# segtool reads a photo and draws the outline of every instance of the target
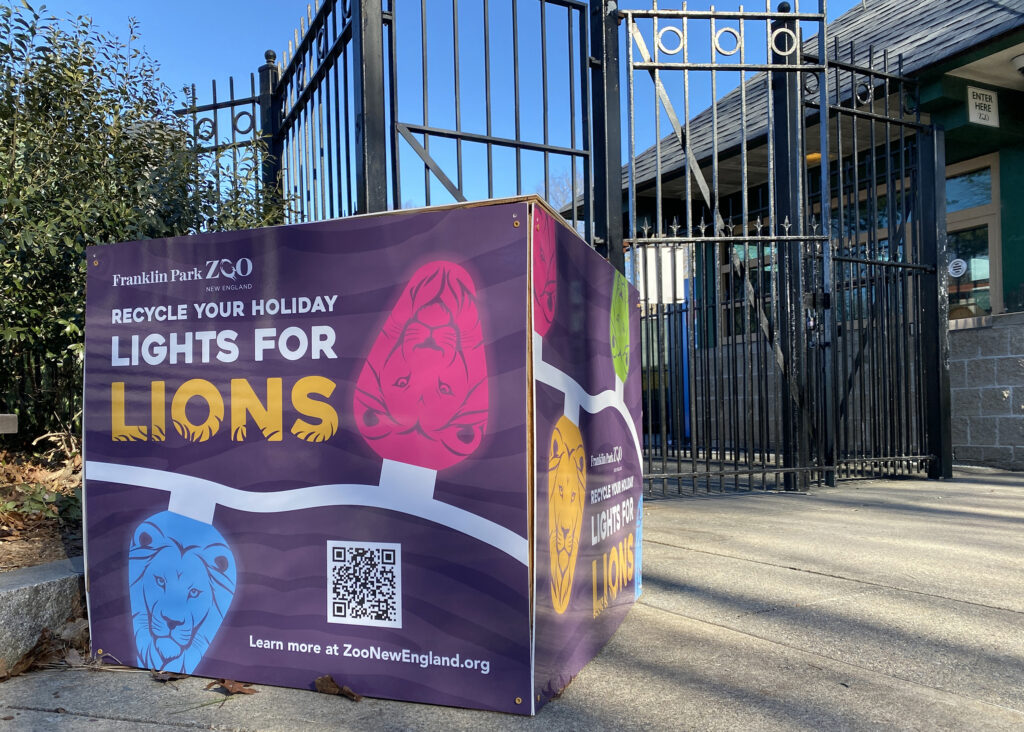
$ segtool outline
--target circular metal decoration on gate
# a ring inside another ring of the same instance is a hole
[[[958,278],[962,276],[967,272],[968,266],[966,262],[963,259],[957,258],[951,261],[948,266],[948,273],[954,278]]]
[[[803,88],[806,97],[811,97],[819,91],[820,85],[819,77],[817,73],[804,73]]]
[[[859,105],[863,106],[871,101],[873,95],[871,85],[866,81],[862,81],[857,85],[856,92],[856,100]]]
[[[232,121],[234,130],[237,134],[248,134],[254,129],[254,117],[249,111],[242,111],[234,116]]]
[[[684,45],[683,33],[680,29],[673,26],[667,26],[659,31],[657,38],[657,44],[662,53],[669,55],[676,55],[683,49]],[[670,32],[676,35],[678,44],[674,49],[669,49],[664,45],[663,38],[666,32]]]
[[[771,33],[770,40],[771,49],[780,56],[788,56],[796,50],[798,43],[798,38],[793,30],[786,28],[777,28]],[[785,37],[787,40],[785,49],[780,48],[777,42],[780,37]]]
[[[903,90],[903,110],[906,115],[916,116],[919,110],[919,100],[917,96],[916,88],[912,88]]]
[[[319,63],[323,63],[327,55],[328,50],[327,37],[325,27],[321,26],[317,33],[316,38],[317,59]]]
[[[715,49],[720,55],[729,56],[733,55],[739,51],[742,45],[742,41],[738,30],[730,27],[724,27],[716,32],[714,39],[714,43]],[[730,50],[725,50],[721,44],[721,36],[727,34],[734,38],[734,47]]]
[[[205,142],[211,140],[214,135],[214,121],[210,118],[203,118],[198,120],[195,124],[194,130],[197,138]]]

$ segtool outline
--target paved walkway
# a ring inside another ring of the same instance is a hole
[[[645,502],[644,597],[607,648],[535,719],[369,699],[359,702],[302,691],[265,687],[258,694],[222,699],[197,679],[159,685],[145,673],[77,670],[33,672],[0,685],[0,729],[170,730],[183,728],[267,730],[326,729],[691,729],[698,730],[883,729],[1024,730],[1024,474],[966,469],[949,482],[899,481],[852,482],[806,495],[742,495],[684,500],[652,500]]]

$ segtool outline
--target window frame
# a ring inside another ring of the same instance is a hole
[[[1003,296],[1001,217],[1001,195],[999,185],[999,153],[992,153],[946,166],[945,179],[989,168],[990,172],[991,187],[989,203],[946,214],[946,235],[954,234],[983,226],[988,226],[989,289],[991,316],[1006,312]],[[985,315],[972,318],[950,319],[950,324],[957,323],[964,327],[969,327],[973,322],[990,316]]]

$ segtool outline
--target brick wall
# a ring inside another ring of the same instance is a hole
[[[950,375],[952,414],[952,438],[955,463],[1024,470],[1024,313],[1011,313],[987,318],[984,326],[950,330]]]

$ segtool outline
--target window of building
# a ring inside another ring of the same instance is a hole
[[[1003,312],[1001,272],[1001,248],[998,179],[998,156],[993,154],[948,166],[946,174],[947,254],[949,293],[949,317],[951,321],[980,317]]]
[[[991,167],[986,167],[981,169],[947,177],[946,186],[946,210],[948,214],[991,203]]]
[[[992,314],[989,249],[989,234],[987,225],[981,226],[949,233],[947,250],[950,262],[960,261],[956,266],[950,266],[949,279],[949,316],[951,320],[988,315]]]

